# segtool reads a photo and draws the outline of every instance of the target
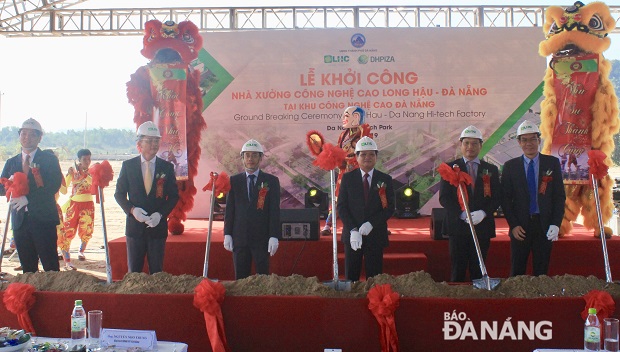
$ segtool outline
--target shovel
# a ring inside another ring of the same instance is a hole
[[[10,220],[11,211],[10,198],[9,200],[9,208],[7,212],[7,216],[6,219],[4,232],[3,236],[2,243],[0,250],[0,278],[4,276],[7,273],[2,272],[2,261],[3,259],[6,242],[9,224]],[[5,280],[0,279],[0,283],[1,282]]]
[[[337,291],[351,291],[351,286],[352,282],[349,280],[339,280],[338,266],[337,249],[337,242],[338,244],[336,229],[336,209],[335,186],[335,171],[332,169],[330,172],[331,200],[332,210],[331,214],[332,218],[332,244],[333,266],[333,279],[330,281],[324,282],[325,285]]]
[[[209,261],[211,241],[212,235],[212,228],[214,213],[214,205],[216,201],[216,181],[219,175],[215,172],[211,172],[211,176],[213,179],[213,183],[211,191],[211,202],[209,218],[207,237],[206,242],[205,255],[203,269],[203,277],[208,278]],[[212,281],[217,281],[219,280],[213,279],[209,279]]]
[[[601,240],[605,267],[606,279],[606,283],[613,283],[612,275],[611,273],[607,247],[606,240],[602,218],[600,202],[599,194],[598,189],[598,181],[593,173],[591,174],[591,178],[594,194],[596,208]]]
[[[480,289],[492,290],[496,288],[500,283],[500,279],[494,278],[489,278],[482,256],[474,225],[472,220],[470,211],[469,206],[466,199],[462,183],[459,183],[459,192],[464,205],[468,221],[471,231],[472,236],[475,246],[477,255],[479,260],[479,264],[483,278],[479,279],[472,280],[474,287]]]

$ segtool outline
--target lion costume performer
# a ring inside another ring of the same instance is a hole
[[[596,229],[595,236],[600,234],[592,184],[584,170],[587,160],[588,150],[601,150],[605,155],[604,163],[609,167],[612,163],[610,157],[614,149],[613,135],[619,132],[618,104],[613,85],[608,77],[611,69],[611,63],[603,57],[603,52],[609,48],[610,42],[608,35],[616,26],[608,7],[604,3],[596,2],[585,5],[579,1],[565,9],[553,5],[547,9],[544,27],[546,39],[539,44],[539,54],[545,57],[552,55],[544,80],[544,100],[541,104],[541,133],[544,140],[543,153],[557,156],[562,160],[568,159],[568,170],[564,175],[566,194],[565,214],[559,234],[568,234],[572,229],[572,223],[581,212],[585,226],[590,229]],[[613,213],[612,192],[613,181],[608,175],[599,181],[600,204],[603,222],[608,222]],[[611,229],[606,229],[606,236],[611,234]]]
[[[370,126],[364,122],[365,118],[365,112],[361,107],[351,106],[346,108],[341,117],[342,126],[344,130],[339,136],[336,148],[340,149],[337,153],[333,153],[330,146],[324,144],[322,135],[317,131],[310,131],[307,136],[310,149],[317,157],[315,164],[326,170],[332,170],[331,164],[337,160],[333,158],[337,155],[344,155],[344,160],[336,162],[338,170],[338,176],[334,193],[337,198],[342,177],[345,173],[353,170],[359,167],[355,155],[355,148],[358,141],[363,137],[371,137],[370,130]],[[331,235],[331,208],[321,234],[325,236]],[[316,140],[311,137],[312,135],[321,137],[320,147],[316,145]]]
[[[147,121],[154,121],[163,133],[161,146],[157,156],[174,163],[180,199],[176,206],[169,216],[169,231],[173,234],[181,234],[184,230],[184,225],[180,222],[186,220],[186,213],[192,209],[194,202],[193,198],[197,190],[193,182],[197,172],[198,163],[201,151],[200,144],[202,130],[207,127],[202,115],[202,95],[199,85],[201,74],[190,67],[190,62],[196,59],[202,46],[202,37],[198,34],[198,29],[192,22],[186,21],[178,23],[171,21],[161,22],[157,20],[152,20],[145,23],[142,54],[151,61],[145,66],[140,67],[132,76],[127,85],[127,94],[129,101],[135,108],[134,119],[136,127]]]

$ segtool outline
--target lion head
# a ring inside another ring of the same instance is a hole
[[[196,25],[189,21],[184,21],[177,24],[173,21],[167,21],[163,23],[157,20],[152,20],[145,23],[145,34],[143,38],[143,44],[142,55],[151,60],[155,59],[160,63],[182,62],[188,64],[193,60],[197,58],[198,53],[202,46],[202,38],[198,32]]]
[[[609,48],[611,41],[608,35],[615,27],[615,22],[607,5],[601,2],[595,2],[585,5],[578,0],[575,4],[564,9],[557,6],[552,6],[547,9],[543,29],[547,38],[539,44],[539,54],[546,57],[550,55],[559,56],[574,56],[587,53],[593,53],[600,54]]]

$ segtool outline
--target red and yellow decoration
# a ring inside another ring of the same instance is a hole
[[[2,183],[6,191],[6,197],[8,202],[12,198],[16,198],[27,195],[29,192],[29,184],[28,179],[26,174],[22,172],[15,172],[12,177],[12,179],[4,178],[0,178],[0,183]]]
[[[587,317],[589,308],[596,308],[597,312],[597,316],[601,322],[606,318],[612,317],[615,310],[615,302],[612,297],[608,292],[604,291],[595,290],[591,290],[585,295],[583,297],[586,302],[585,309],[581,312],[581,316],[584,321]]]
[[[221,305],[225,297],[225,287],[219,282],[215,282],[205,278],[201,283],[196,286],[194,290],[194,298],[193,305],[204,314],[205,324],[211,347],[212,352],[227,352],[231,351],[227,343],[223,315],[221,309]]]
[[[166,175],[163,173],[156,175],[156,198],[163,198],[164,194],[164,186],[166,178]]]
[[[209,182],[202,188],[202,192],[213,189],[213,184],[215,181],[215,191],[216,195],[225,194],[229,192],[231,188],[229,175],[225,172],[217,173],[211,171]]]
[[[484,169],[483,172],[482,176],[484,193],[484,197],[490,197],[492,196],[491,189],[491,178],[492,174],[490,173],[489,173],[488,169]]]
[[[444,162],[437,169],[441,176],[445,181],[449,183],[453,186],[457,188],[457,194],[460,185],[467,186],[472,183],[472,179],[470,175],[466,172],[462,172],[459,166],[455,164],[452,168]],[[465,212],[465,204],[463,200],[459,195],[458,199],[461,210]],[[468,192],[463,192],[465,196],[465,201],[468,202]]]
[[[386,194],[386,184],[383,182],[378,182],[377,184],[379,196],[382,204],[383,209],[386,209],[388,205]]]
[[[382,285],[377,285],[370,289],[367,295],[369,302],[368,307],[378,322],[380,331],[381,352],[395,352],[399,350],[398,338],[394,314],[399,305],[399,294],[393,291],[391,285],[386,284]]]
[[[202,115],[203,105],[200,84],[200,72],[191,68],[190,63],[197,57],[202,45],[202,39],[195,24],[189,21],[177,23],[169,21],[163,23],[157,20],[152,20],[145,23],[144,47],[141,52],[147,58],[151,60],[146,66],[141,67],[131,76],[131,80],[127,83],[127,94],[129,101],[134,107],[134,122],[137,126],[147,121],[156,122],[162,134],[159,156],[175,165],[175,172],[179,189],[179,201],[169,216],[168,227],[170,232],[175,235],[183,233],[184,229],[182,222],[187,219],[186,213],[193,208],[195,195],[197,191],[193,181],[198,171],[198,163],[201,152],[200,143],[202,131],[206,128],[206,123]]]
[[[100,163],[96,163],[89,168],[89,173],[92,178],[92,182],[90,188],[90,193],[96,195],[97,203],[100,203],[99,194],[99,188],[103,189],[103,188],[107,187],[112,180],[114,176],[114,172],[108,160],[104,160],[104,161]],[[102,197],[104,192],[101,192]]]
[[[21,328],[30,333],[36,336],[36,332],[28,313],[36,301],[34,294],[35,290],[35,287],[29,284],[19,283],[15,282],[10,284],[5,291],[3,299],[3,302],[7,310],[16,315]]]
[[[579,1],[566,8],[551,6],[545,12],[545,22],[543,29],[546,39],[539,44],[539,54],[545,57],[552,56],[544,78],[544,100],[541,104],[541,132],[544,142],[542,152],[556,156],[562,161],[564,175],[554,175],[565,178],[566,198],[564,219],[560,228],[560,236],[571,232],[573,222],[582,214],[586,228],[594,229],[595,236],[599,235],[597,211],[591,183],[584,178],[588,173],[588,150],[598,150],[605,155],[604,164],[608,166],[612,165],[610,156],[614,149],[613,137],[620,129],[620,122],[618,118],[618,104],[613,85],[609,78],[612,63],[604,58],[603,52],[610,47],[611,40],[608,34],[614,30],[616,23],[607,5],[601,2],[594,2],[586,5]],[[600,203],[603,223],[609,222],[613,211],[612,193],[613,181],[609,176],[603,176],[599,183]],[[611,234],[611,229],[605,229],[606,233]]]
[[[265,198],[266,198],[269,188],[268,189],[268,184],[266,182],[262,182],[259,189],[258,194],[257,205],[257,209],[261,210],[264,209]]]
[[[40,172],[40,167],[38,164],[34,163],[33,162],[30,166],[30,170],[34,176],[35,182],[38,188],[44,187],[44,185],[41,173]]]
[[[543,195],[547,192],[546,191],[548,185],[553,179],[552,174],[552,170],[547,170],[543,176],[542,175],[541,183],[539,189],[539,193]]]

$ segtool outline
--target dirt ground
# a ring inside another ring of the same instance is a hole
[[[620,285],[609,284],[599,278],[568,275],[552,277],[531,277],[527,276],[503,279],[497,288],[491,291],[475,289],[471,284],[453,285],[433,281],[429,274],[424,272],[417,272],[395,277],[387,274],[380,275],[367,281],[353,283],[349,292],[336,291],[326,286],[315,277],[307,278],[297,275],[282,277],[275,275],[259,275],[236,281],[222,282],[226,289],[227,295],[310,295],[328,297],[365,297],[372,285],[390,283],[394,290],[404,296],[417,297],[492,298],[519,297],[524,298],[581,296],[593,289],[605,290],[615,297],[620,297]],[[10,260],[5,256],[2,261],[2,269],[8,282],[21,282],[33,284],[38,290],[87,292],[132,293],[193,293],[193,289],[204,278],[187,275],[175,276],[163,272],[151,276],[141,273],[128,274],[122,281],[107,285],[105,281],[105,252],[103,248],[103,235],[100,205],[96,205],[96,224],[93,237],[86,251],[86,261],[77,261],[78,239],[74,239],[71,248],[72,261],[77,267],[79,271],[68,271],[26,274],[13,270],[20,264],[16,256]],[[124,236],[124,214],[113,198],[116,181],[112,181],[109,187],[104,190],[104,203],[108,241]],[[122,163],[114,161],[110,163],[114,170],[116,179]],[[7,202],[0,202],[0,214],[7,214]],[[612,169],[612,177],[620,177],[620,168]],[[63,162],[61,166],[65,173],[71,163]],[[59,203],[63,204],[68,196],[61,196]],[[8,283],[4,283],[0,288],[4,289]],[[4,218],[1,226],[5,225]]]

